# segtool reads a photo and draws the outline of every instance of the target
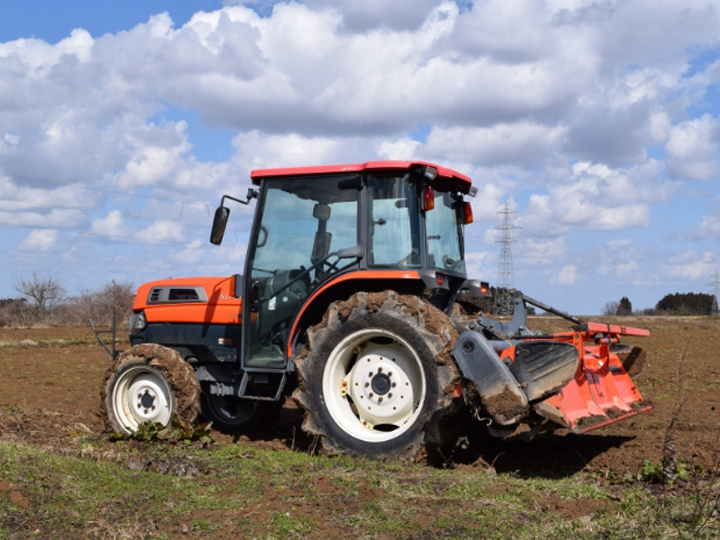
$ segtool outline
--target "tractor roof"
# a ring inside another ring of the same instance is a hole
[[[471,187],[471,179],[467,176],[448,168],[422,161],[401,161],[373,161],[355,164],[345,164],[303,167],[268,169],[260,169],[251,171],[251,179],[255,185],[259,185],[262,178],[305,175],[317,175],[354,172],[379,172],[408,171],[413,168],[428,166],[437,169],[437,178],[451,183],[458,191],[467,192]]]

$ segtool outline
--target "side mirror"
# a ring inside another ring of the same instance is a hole
[[[213,221],[210,238],[210,242],[215,245],[220,245],[224,235],[230,212],[230,210],[223,206],[221,206],[216,209]]]

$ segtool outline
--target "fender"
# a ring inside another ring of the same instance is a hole
[[[293,357],[293,345],[300,333],[313,324],[318,312],[324,313],[328,305],[336,300],[348,298],[347,290],[358,291],[379,291],[387,289],[399,290],[398,292],[412,291],[420,295],[426,286],[419,272],[415,270],[363,270],[361,271],[352,271],[339,275],[316,290],[309,296],[295,317],[288,337],[287,354],[288,359]]]

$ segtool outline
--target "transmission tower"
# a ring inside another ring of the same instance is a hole
[[[720,314],[719,304],[720,302],[720,274],[716,271],[711,277],[713,280],[709,285],[713,287],[713,302],[711,312],[712,315],[716,315]]]
[[[511,247],[512,242],[511,231],[521,228],[511,223],[511,217],[517,213],[511,209],[506,202],[503,209],[497,213],[502,217],[502,225],[493,227],[493,230],[500,231],[501,235],[497,243],[501,244],[501,252],[499,265],[498,276],[493,308],[493,313],[499,315],[509,315],[513,313],[514,306],[513,299],[513,294],[515,287],[513,261]]]

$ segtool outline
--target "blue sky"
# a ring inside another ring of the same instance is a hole
[[[0,298],[15,296],[12,280],[35,273],[57,277],[71,296],[114,279],[136,284],[168,276],[225,275],[241,271],[251,216],[246,208],[235,212],[225,244],[218,249],[207,242],[211,212],[223,193],[244,194],[253,168],[367,161],[378,159],[423,159],[452,167],[470,176],[480,192],[473,202],[477,221],[466,230],[469,267],[474,277],[495,282],[498,274],[497,213],[506,202],[516,210],[519,230],[513,249],[516,285],[531,296],[573,313],[598,314],[606,303],[628,295],[635,308],[651,307],[668,292],[708,292],[712,274],[720,269],[720,9],[716,2],[548,0],[460,2],[436,0],[307,0],[303,2],[129,1],[121,4],[0,0],[0,257]]]

